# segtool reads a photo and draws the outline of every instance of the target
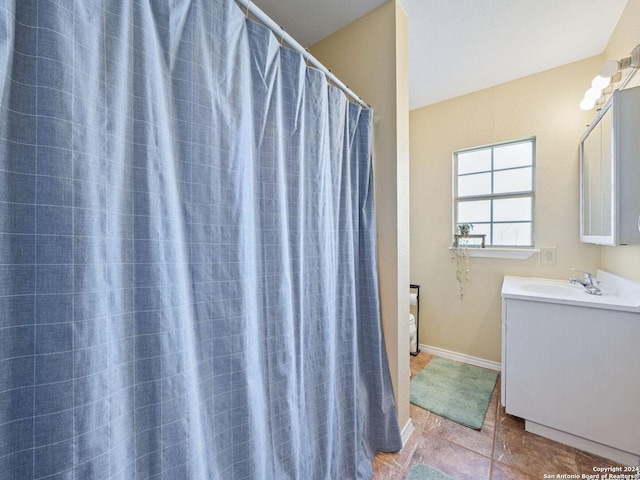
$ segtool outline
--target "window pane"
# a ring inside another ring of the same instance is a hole
[[[491,223],[474,223],[473,228],[471,232],[472,235],[478,235],[485,234],[485,246],[490,245]],[[480,247],[482,243],[482,238],[468,238],[468,245],[472,247]]]
[[[467,152],[457,154],[457,174],[464,174],[491,170],[491,149],[484,149],[482,150],[478,150]]]
[[[511,192],[532,191],[532,169],[531,167],[508,170],[498,171],[494,173],[494,193],[504,193]]]
[[[529,246],[532,244],[531,239],[531,223],[509,223],[505,224],[497,223],[493,223],[493,241],[492,245],[497,246]]]
[[[459,223],[470,223],[475,224],[475,222],[489,222],[491,217],[491,200],[483,200],[481,201],[472,201],[464,202],[462,201],[458,202],[457,221]]]
[[[532,201],[531,197],[518,198],[514,198],[494,200],[494,215],[493,219],[495,222],[506,221],[531,221],[531,207]]]
[[[483,174],[478,174],[459,176],[458,179],[458,188],[457,192],[459,197],[487,194],[491,194],[491,173],[481,173]]]
[[[533,145],[531,141],[520,143],[494,147],[494,169],[498,170],[499,169],[510,168],[518,166],[523,166],[532,165]]]
[[[473,226],[472,234],[485,234],[486,236],[486,243],[489,244],[490,237],[491,231],[491,224],[489,223],[474,223]]]
[[[486,246],[531,246],[533,226],[534,158],[534,138],[492,146],[482,147],[454,154],[456,175],[454,206],[456,224],[471,223],[474,227],[472,234],[486,234]]]

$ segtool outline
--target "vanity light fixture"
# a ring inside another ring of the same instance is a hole
[[[630,56],[619,60],[613,60],[605,62],[599,69],[598,73],[592,81],[591,86],[585,93],[584,97],[580,103],[580,108],[586,111],[590,110],[597,105],[605,102],[607,96],[615,89],[615,85],[622,77],[621,73],[625,70],[632,69],[628,74],[620,87],[624,86],[630,78],[640,66],[640,45],[637,45],[631,52]]]

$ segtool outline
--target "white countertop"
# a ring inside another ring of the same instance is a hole
[[[599,270],[597,276],[602,296],[587,294],[583,286],[570,284],[568,280],[547,279],[531,277],[504,276],[502,291],[502,298],[509,298],[604,309],[634,312],[640,313],[640,284],[628,280]]]

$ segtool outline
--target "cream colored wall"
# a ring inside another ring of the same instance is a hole
[[[408,321],[397,321],[408,317],[409,254],[409,208],[408,185],[409,169],[408,150],[408,23],[406,15],[396,1],[392,0],[310,48],[311,53],[372,106],[379,121],[374,127],[374,147],[373,155],[378,235],[378,248],[382,317],[382,322],[397,406],[400,426],[404,427],[409,420],[409,390]]]
[[[501,361],[501,286],[504,274],[568,279],[572,266],[593,271],[600,266],[600,247],[579,243],[579,140],[593,114],[580,111],[578,104],[602,61],[599,56],[422,108],[410,111],[411,205],[411,283],[422,284],[420,316],[420,343],[496,362]],[[557,248],[557,266],[541,266],[538,254],[527,260],[511,260],[476,258],[470,260],[471,280],[465,287],[464,300],[459,299],[454,267],[448,248],[451,244],[452,228],[452,151],[515,139],[536,136],[535,215],[535,244],[536,248],[553,246]]]
[[[640,43],[640,0],[629,0],[625,10],[615,30],[610,39],[603,56],[604,60],[618,60],[629,56],[632,49]],[[602,269],[636,281],[640,281],[640,244],[631,246],[609,247],[602,247],[601,256]],[[637,72],[627,86],[640,86],[640,72]]]

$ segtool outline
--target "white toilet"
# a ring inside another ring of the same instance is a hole
[[[415,317],[413,314],[409,314],[409,322],[410,344],[410,352],[417,352],[417,331]]]

